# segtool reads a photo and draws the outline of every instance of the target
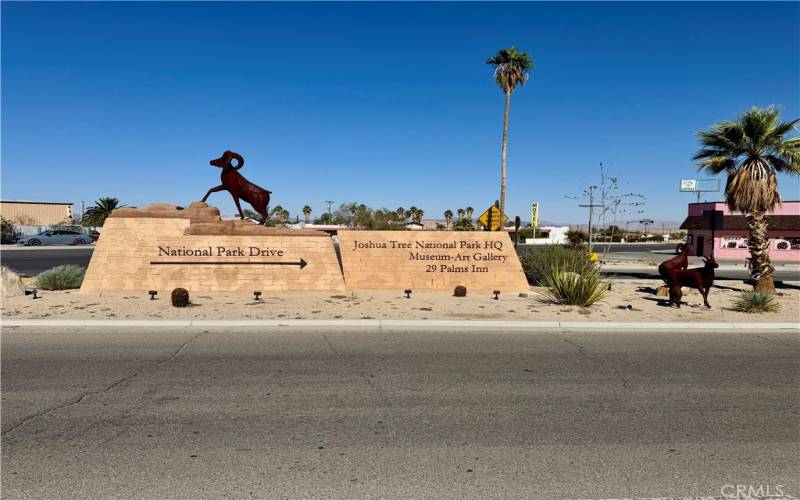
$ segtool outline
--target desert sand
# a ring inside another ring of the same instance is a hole
[[[780,311],[775,313],[750,314],[733,311],[731,307],[739,292],[751,288],[738,282],[716,285],[708,297],[713,308],[708,309],[702,305],[702,297],[695,291],[685,290],[682,309],[668,307],[663,297],[657,297],[654,292],[660,281],[615,282],[605,298],[588,308],[555,304],[546,296],[543,289],[534,287],[526,294],[501,294],[499,300],[493,300],[492,294],[468,292],[467,297],[458,298],[444,292],[413,292],[409,300],[400,289],[396,292],[364,290],[339,294],[316,292],[289,292],[264,294],[259,302],[247,294],[193,294],[190,298],[192,305],[186,308],[176,308],[171,305],[169,294],[162,291],[154,301],[145,293],[86,294],[76,291],[39,291],[40,298],[35,300],[28,296],[2,299],[2,319],[198,319],[235,320],[258,319],[383,319],[615,321],[768,322],[800,322],[800,291],[796,288],[779,289]]]

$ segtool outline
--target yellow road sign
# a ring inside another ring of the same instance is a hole
[[[478,220],[483,226],[487,226],[489,224],[490,214],[491,212],[491,225],[490,230],[497,230],[502,228],[509,219],[506,215],[501,212],[499,208],[495,206],[492,206],[484,212],[478,219]]]
[[[533,202],[531,206],[531,225],[535,227],[539,225],[539,205],[537,202]]]

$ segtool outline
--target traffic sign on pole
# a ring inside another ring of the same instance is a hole
[[[499,208],[493,205],[482,214],[477,220],[484,226],[487,226],[491,231],[495,231],[505,226],[509,219],[506,215],[501,212]]]

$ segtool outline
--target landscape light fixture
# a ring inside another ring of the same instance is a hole
[[[412,290],[410,289],[405,289],[404,292],[406,294],[406,298],[409,298],[410,300],[410,294],[411,296]]]
[[[155,296],[156,296],[158,292],[155,290],[152,290],[148,291],[148,293],[150,296],[150,300],[155,300]]]
[[[259,301],[262,293],[261,291],[254,291],[253,293],[255,302],[256,301]]]
[[[500,290],[494,290],[493,292],[494,296],[493,299],[495,300],[499,300],[499,294],[501,293]]]

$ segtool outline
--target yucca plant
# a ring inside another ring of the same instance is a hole
[[[734,310],[747,313],[761,313],[776,312],[780,310],[780,305],[773,293],[763,290],[743,291],[733,305]]]
[[[559,267],[553,267],[545,275],[542,283],[546,288],[546,295],[558,304],[573,305],[587,307],[602,299],[607,291],[607,284],[601,280],[599,271],[595,268],[588,269],[581,273],[566,271]]]

